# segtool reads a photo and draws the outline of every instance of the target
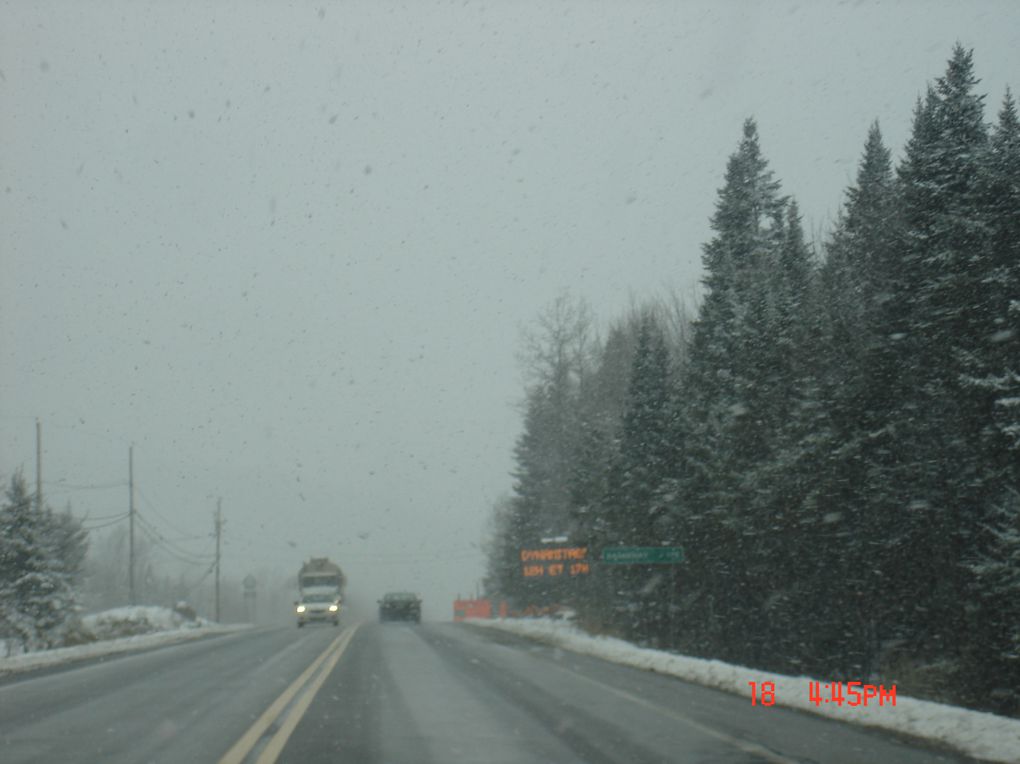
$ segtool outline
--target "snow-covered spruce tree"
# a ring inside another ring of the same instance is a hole
[[[989,228],[989,256],[983,282],[988,291],[991,313],[992,331],[985,344],[987,369],[976,371],[971,380],[973,384],[990,392],[993,399],[994,439],[998,441],[992,447],[1016,454],[1020,449],[1020,121],[1012,94],[1007,90],[990,142],[984,165],[985,207]],[[1016,467],[1019,460],[1010,458],[1006,463]],[[1020,481],[1014,470],[1012,485]]]
[[[580,453],[575,460],[575,475],[572,484],[572,500],[579,538],[590,538],[600,546],[618,542],[618,538],[610,538],[611,504],[619,505],[620,499],[614,495],[622,481],[616,480],[610,485],[611,472],[620,462],[620,452],[625,440],[625,415],[632,406],[631,392],[640,335],[651,327],[653,333],[660,335],[664,355],[661,362],[672,388],[673,367],[683,355],[682,334],[686,326],[680,301],[671,303],[664,301],[649,301],[633,307],[629,313],[611,325],[592,372],[582,379],[579,394]],[[664,429],[673,413],[666,411],[652,427]],[[633,423],[631,443],[637,439],[640,427]],[[672,435],[661,434],[662,439]],[[619,528],[628,527],[618,523]]]
[[[889,150],[884,146],[877,123],[870,128],[854,186],[846,190],[846,199],[835,230],[825,247],[826,257],[820,273],[823,367],[820,374],[825,398],[825,408],[837,441],[854,450],[839,460],[838,469],[848,477],[840,489],[851,492],[850,502],[858,502],[861,474],[844,471],[860,464],[861,436],[878,431],[885,423],[889,387],[895,380],[898,361],[893,352],[896,341],[890,341],[888,308],[893,289],[892,274],[897,242],[894,182]],[[842,504],[836,492],[826,498]]]
[[[486,555],[486,572],[484,583],[486,595],[498,601],[511,596],[520,576],[520,567],[519,546],[517,540],[518,533],[514,526],[515,519],[513,503],[509,496],[502,496],[494,504],[491,511],[489,531],[483,545]]]
[[[572,512],[571,528],[574,535],[598,547],[607,544],[609,535],[607,503],[611,499],[610,472],[619,451],[623,416],[635,343],[627,322],[619,322],[611,326],[592,372],[581,381],[578,405],[580,429],[570,484]]]
[[[760,150],[755,122],[747,120],[738,149],[729,160],[711,224],[715,236],[704,248],[706,295],[699,311],[681,390],[680,422],[673,442],[683,441],[683,456],[674,508],[688,548],[685,644],[695,651],[741,661],[755,661],[764,640],[760,626],[763,604],[774,588],[775,576],[768,571],[777,539],[769,537],[770,518],[754,512],[758,506],[754,473],[773,456],[776,434],[794,392],[779,356],[790,349],[783,333],[783,310],[791,305],[776,285],[792,288],[782,277],[784,248],[792,241],[786,229],[786,202]]]
[[[897,241],[896,200],[890,153],[884,145],[877,123],[870,128],[854,185],[848,188],[836,228],[825,247],[826,259],[820,270],[819,331],[816,360],[818,384],[802,428],[804,449],[813,455],[804,462],[814,470],[812,502],[819,521],[811,525],[815,547],[828,559],[825,576],[818,576],[805,611],[819,614],[811,651],[815,670],[851,676],[869,676],[876,667],[881,640],[889,637],[896,624],[897,612],[886,605],[891,596],[890,586],[898,580],[898,550],[890,546],[885,524],[895,505],[887,491],[890,469],[901,455],[895,450],[890,416],[894,402],[900,398],[898,342],[890,338],[892,277]]]
[[[548,393],[543,387],[534,387],[528,393],[523,429],[514,449],[515,463],[513,493],[510,503],[508,551],[518,556],[521,549],[539,547],[541,538],[561,533],[558,521],[567,517],[569,493],[566,476],[569,465],[565,440],[568,425],[558,416],[567,412],[555,409]],[[519,563],[512,579],[507,582],[508,592],[519,605],[546,605],[553,596],[543,578],[524,578]]]
[[[1020,489],[1006,488],[1001,501],[992,507],[982,528],[984,540],[980,550],[968,562],[969,569],[975,577],[975,596],[983,618],[976,633],[980,641],[971,647],[967,669],[976,672],[971,685],[974,693],[981,696],[968,698],[973,705],[1008,715],[1015,715],[1020,709]]]
[[[580,595],[573,603],[585,624],[599,632],[608,629],[616,632],[618,594],[615,581],[607,570],[598,566],[597,559],[600,550],[610,542],[609,509],[615,501],[611,479],[613,463],[617,460],[630,367],[635,343],[628,321],[618,321],[610,327],[592,372],[581,379],[578,404],[578,429],[570,479],[571,518],[567,531],[569,537],[588,547],[593,572],[577,587]]]
[[[965,392],[983,402],[991,410],[980,436],[983,475],[990,491],[979,528],[968,538],[968,568],[973,577],[969,594],[970,638],[960,670],[968,677],[968,703],[1013,715],[1020,706],[1020,609],[1020,462],[1020,127],[1011,95],[1007,92],[984,162],[984,209],[990,234],[982,284],[989,307],[990,332],[972,352],[964,356],[963,384]]]
[[[772,670],[802,670],[811,651],[811,642],[823,631],[818,614],[810,619],[806,613],[820,613],[817,591],[825,582],[827,566],[809,539],[820,514],[814,498],[821,455],[817,448],[818,363],[820,356],[817,273],[813,253],[806,243],[797,204],[791,198],[785,206],[782,217],[773,221],[774,243],[762,261],[761,276],[756,280],[751,315],[760,335],[755,349],[757,377],[753,409],[765,427],[766,453],[745,468],[740,491],[745,507],[744,539],[748,542],[745,571],[749,601],[755,603],[753,634],[745,660]],[[797,537],[797,545],[788,542]]]
[[[988,338],[995,334],[995,314],[988,291],[990,225],[983,200],[983,170],[989,146],[981,96],[976,94],[971,53],[957,45],[945,73],[919,105],[905,159],[898,169],[902,234],[894,303],[898,314],[893,317],[901,358],[900,396],[891,417],[895,432],[894,448],[902,460],[890,471],[888,483],[898,492],[890,538],[901,550],[900,562],[911,574],[900,579],[897,604],[901,613],[911,614],[900,626],[913,654],[932,663],[955,659],[970,639],[971,626],[966,607],[969,574],[963,560],[970,554],[976,530],[998,493],[997,480],[989,479],[988,464],[996,459],[985,447],[992,414],[991,397],[965,381],[986,365]],[[944,676],[947,682],[962,688],[969,680],[959,665],[958,676]]]
[[[670,360],[663,333],[654,316],[647,314],[641,320],[622,419],[621,440],[617,463],[619,500],[610,519],[615,544],[647,546],[662,544],[668,531],[663,525],[664,511],[657,498],[657,489],[672,470],[672,448],[669,439],[669,424],[671,389]]]
[[[618,451],[609,467],[608,492],[603,506],[604,538],[607,545],[642,546],[676,545],[676,529],[665,504],[660,499],[659,489],[675,470],[670,425],[673,381],[664,333],[652,311],[647,309],[640,318],[621,423]],[[672,598],[669,589],[672,578],[659,567],[629,566],[623,569],[602,572],[613,577],[616,597],[629,601],[633,615],[623,626],[625,632],[640,640],[650,638],[660,642],[665,638],[666,609]]]
[[[62,642],[66,628],[76,616],[76,585],[83,561],[87,542],[85,533],[78,522],[69,517],[34,508],[22,473],[13,476],[6,495],[6,503],[0,511],[0,635],[15,642],[26,651],[57,646]]]

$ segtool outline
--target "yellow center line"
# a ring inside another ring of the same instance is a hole
[[[266,710],[235,744],[227,752],[220,760],[218,764],[242,764],[254,747],[319,667],[332,655],[332,659],[328,669],[319,678],[315,686],[315,692],[335,665],[340,655],[350,641],[358,625],[356,624],[345,629]],[[291,731],[301,716],[291,713],[289,718],[297,717]],[[308,707],[305,703],[301,713]],[[264,758],[260,756],[259,763],[263,762]],[[280,736],[278,732],[273,740]],[[275,757],[266,761],[275,761]],[[309,696],[308,703],[312,700]]]
[[[345,639],[336,649],[330,657],[324,670],[317,676],[298,700],[293,708],[276,733],[270,740],[258,758],[256,764],[274,764],[282,751],[284,746],[324,682],[333,669],[352,638],[358,625],[354,625],[342,635]]]

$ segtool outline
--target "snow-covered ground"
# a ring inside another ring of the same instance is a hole
[[[990,761],[1017,764],[1020,760],[1020,720],[1012,719],[907,697],[897,693],[895,706],[879,706],[873,698],[866,707],[822,703],[818,706],[810,700],[809,682],[820,681],[824,687],[826,679],[778,675],[712,660],[698,659],[635,646],[622,640],[588,635],[567,622],[549,619],[471,619],[469,624],[503,630],[569,650],[626,665],[670,675],[695,683],[750,697],[752,690],[750,682],[756,683],[759,700],[761,683],[774,682],[776,705],[786,706],[852,723],[882,728],[943,743],[965,754]]]
[[[165,645],[206,636],[210,634],[251,628],[247,625],[218,625],[200,618],[189,620],[170,608],[137,606],[118,608],[82,618],[83,631],[95,641],[75,646],[28,653],[0,659],[0,675],[15,673],[75,662],[81,660]]]

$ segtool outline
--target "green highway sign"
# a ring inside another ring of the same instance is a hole
[[[602,550],[602,562],[613,564],[671,564],[681,562],[683,558],[683,551],[681,547],[607,547]]]

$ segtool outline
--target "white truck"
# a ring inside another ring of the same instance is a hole
[[[299,628],[312,621],[326,621],[338,626],[346,579],[340,567],[326,557],[312,558],[303,564],[298,574],[299,600],[295,602],[297,624]]]

